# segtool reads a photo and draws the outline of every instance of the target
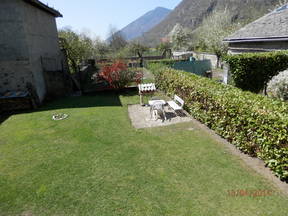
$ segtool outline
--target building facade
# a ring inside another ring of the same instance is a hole
[[[37,0],[1,0],[0,9],[0,93],[12,91],[27,91],[28,85],[35,90],[35,94],[38,98],[39,102],[43,101],[48,92],[58,91],[57,87],[53,90],[50,82],[56,81],[50,78],[49,73],[60,73],[56,77],[59,85],[65,85],[64,81],[69,78],[64,75],[68,72],[63,70],[66,63],[65,56],[60,49],[57,28],[55,19],[63,16],[57,11],[49,7]],[[59,77],[64,78],[60,80]]]

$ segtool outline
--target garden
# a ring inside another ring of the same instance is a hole
[[[137,130],[133,128],[128,117],[127,105],[139,103],[137,92],[128,92],[119,93],[112,92],[62,99],[48,104],[36,112],[19,114],[11,116],[0,125],[0,192],[0,215],[117,215],[212,215],[263,215],[284,216],[287,211],[287,197],[269,182],[249,168],[238,157],[232,156],[225,147],[192,122],[185,123],[164,127]],[[61,121],[54,121],[50,118],[56,113],[66,113],[69,117]]]
[[[122,90],[112,90],[75,97],[69,97],[51,102],[34,112],[18,114],[3,118],[0,128],[0,215],[152,215],[214,215],[280,215],[286,215],[288,197],[272,183],[249,167],[237,156],[233,155],[225,145],[193,121],[162,127],[139,129],[133,127],[128,115],[128,106],[139,103],[138,91],[132,88],[124,89],[131,82],[139,82],[137,72],[128,77],[120,74],[128,69],[119,61],[101,70],[100,74],[112,83],[124,76],[125,83],[113,86]],[[154,72],[154,76],[144,69],[142,82],[151,82],[155,76],[157,86],[169,95],[178,94],[187,102],[185,107],[194,117],[207,125],[246,153],[263,158],[282,180],[287,180],[285,154],[287,135],[287,106],[281,102],[268,99],[262,96],[242,91],[230,86],[225,86],[217,82],[188,73],[169,68],[158,63],[149,65],[149,69]],[[61,116],[63,120],[55,121],[51,118]]]

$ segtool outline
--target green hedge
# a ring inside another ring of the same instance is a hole
[[[192,114],[192,116],[204,123],[220,135],[236,146],[244,152],[252,156],[256,156],[264,160],[269,167],[283,180],[288,181],[288,105],[280,101],[270,99],[263,96],[254,94],[250,92],[245,92],[237,88],[219,83],[218,82],[181,71],[176,70],[156,64],[150,64],[148,68],[154,72],[157,86],[172,97],[175,93],[185,100],[185,109]]]
[[[176,63],[179,62],[187,62],[187,60],[183,60],[169,59],[162,59],[160,60],[150,60],[146,61],[146,65],[153,64],[161,64],[171,67]]]
[[[264,89],[271,78],[276,75],[280,72],[288,68],[288,53],[283,51],[279,51],[277,52],[253,53],[229,56],[224,57],[224,60],[229,64],[231,73],[235,86],[244,90],[248,90],[257,93]]]

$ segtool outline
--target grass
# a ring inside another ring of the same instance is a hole
[[[69,98],[48,104],[41,110],[31,113],[14,115],[0,124],[0,215],[6,216],[13,215],[90,215],[109,216],[118,215],[193,216],[207,216],[262,215],[282,216],[287,214],[288,207],[287,203],[288,199],[280,193],[268,182],[248,168],[237,158],[229,154],[221,144],[216,142],[206,133],[191,123],[187,123],[165,127],[151,129],[139,130],[132,128],[127,114],[127,104],[137,103],[139,98],[133,94],[119,95],[111,93]],[[259,190],[274,190],[273,195],[256,197],[248,196],[230,196],[227,191],[240,189]],[[50,116],[55,113],[68,113],[70,118],[62,121],[52,121]]]

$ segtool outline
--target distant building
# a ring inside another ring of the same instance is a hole
[[[190,51],[175,51],[173,52],[172,53],[172,58],[175,59],[179,60],[184,59],[188,60],[192,55],[193,57],[194,52]]]
[[[248,52],[263,52],[279,50],[288,50],[288,5],[284,5],[283,7],[279,8],[272,12],[247,25],[238,31],[223,40],[228,43],[229,49],[229,54],[236,54]]]
[[[171,43],[171,39],[167,37],[164,37],[160,39],[161,43]]]
[[[51,8],[37,0],[1,0],[0,7],[0,96],[4,97],[6,92],[15,92],[19,91],[26,92],[32,88],[38,101],[42,102],[47,95],[51,95],[64,94],[71,81],[68,71],[67,62],[64,54],[60,49],[56,22],[55,18],[63,16],[56,10]]]

